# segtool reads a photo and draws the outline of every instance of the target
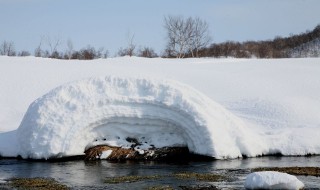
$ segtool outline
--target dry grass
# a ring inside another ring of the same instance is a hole
[[[213,182],[226,180],[226,177],[221,175],[214,174],[208,173],[203,173],[185,172],[180,172],[182,173],[177,173],[173,174],[173,176],[179,179],[194,179],[200,181],[208,181]]]
[[[70,188],[65,185],[61,184],[53,179],[49,178],[15,178],[8,180],[10,181],[9,185],[19,190],[69,190]]]
[[[112,177],[106,178],[104,182],[107,183],[111,184],[126,183],[130,183],[139,181],[148,180],[155,180],[160,178],[162,176],[156,175],[152,175],[150,176],[126,176]]]
[[[252,169],[253,172],[264,171],[273,171],[284,172],[293,175],[297,175],[314,176],[319,177],[320,175],[320,168],[318,167],[266,167],[262,168],[258,168]]]
[[[146,188],[146,190],[174,190],[174,188],[170,186],[166,185],[162,186],[155,186]]]
[[[160,175],[140,176],[126,176],[112,177],[106,178],[104,182],[107,183],[111,184],[126,183],[130,183],[139,181],[150,180],[157,180],[161,178],[167,178],[167,177],[171,178],[173,177],[182,180],[188,180],[190,179],[200,181],[215,182],[219,181],[223,181],[227,179],[226,177],[221,175],[208,173],[204,173],[184,172],[180,172],[182,173],[178,173],[167,175]],[[148,189],[167,189],[169,190],[173,188],[169,186],[153,186],[155,187],[149,187]]]
[[[210,185],[197,185],[195,186],[178,186],[183,190],[218,190],[218,188],[214,186]]]

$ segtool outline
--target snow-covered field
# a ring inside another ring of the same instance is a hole
[[[101,140],[111,144],[127,146],[123,140],[127,135],[140,139],[147,138],[148,143],[142,146],[149,147],[151,142],[156,146],[177,145],[186,145],[194,152],[220,158],[233,158],[243,155],[254,156],[264,154],[280,153],[288,155],[320,154],[320,58],[286,59],[213,59],[209,58],[199,59],[149,59],[132,57],[112,58],[105,60],[79,61],[56,60],[30,57],[0,57],[0,156],[15,156],[19,154],[36,158],[57,155],[67,155],[82,154],[86,146],[97,144]],[[34,103],[27,112],[29,104]]]

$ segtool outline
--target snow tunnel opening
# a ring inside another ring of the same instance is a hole
[[[115,118],[110,118],[104,123],[92,128],[91,132],[92,136],[92,140],[85,148],[85,150],[92,147],[100,145],[106,145],[114,147],[119,147],[127,149],[144,150],[167,147],[188,147],[188,142],[190,145],[190,138],[185,131],[184,127],[175,121],[171,121],[167,119],[157,118],[147,118],[113,117]]]
[[[211,160],[215,158],[193,153],[189,148],[190,144],[193,147],[191,137],[186,132],[184,128],[180,123],[161,118],[141,118],[119,117],[112,118],[109,118],[106,123],[101,124],[91,129],[93,140],[86,146],[84,151],[86,160],[98,160],[102,159],[113,160],[147,160],[170,161],[180,161]]]

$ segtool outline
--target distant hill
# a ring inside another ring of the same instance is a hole
[[[302,57],[320,57],[320,24],[314,30],[299,34],[288,37],[276,37],[272,40],[260,41],[253,41],[239,42],[229,41],[221,43],[216,43],[212,44],[208,47],[201,50],[200,55],[204,57],[225,57],[248,58],[254,57],[259,58],[279,58]]]

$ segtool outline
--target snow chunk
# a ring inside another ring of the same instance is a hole
[[[112,150],[106,150],[108,151],[103,151],[100,157],[100,159],[106,159],[112,154]]]
[[[247,176],[245,181],[245,185],[244,185],[246,189],[298,189],[296,190],[304,188],[304,184],[299,180],[295,176],[284,173],[272,171],[265,171],[261,172],[256,172],[252,173]]]
[[[214,157],[219,159],[240,157],[244,154],[248,156],[255,156],[262,153],[264,146],[259,137],[237,117],[198,91],[186,85],[170,80],[163,80],[159,81],[148,79],[101,77],[77,81],[58,87],[35,101],[30,105],[23,119],[17,132],[20,148],[20,155],[25,158],[47,158],[60,156],[81,155],[86,148],[102,144],[130,148],[133,144],[127,141],[128,137],[136,139],[144,147],[187,146],[191,152]]]

